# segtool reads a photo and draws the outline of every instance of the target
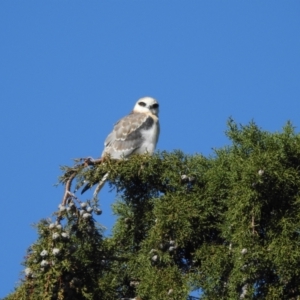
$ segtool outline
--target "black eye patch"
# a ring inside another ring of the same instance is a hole
[[[147,106],[145,105],[147,104],[143,102],[139,102],[138,104],[143,107]]]
[[[155,103],[157,104],[153,104],[152,107],[152,108],[156,108],[155,109],[159,107],[159,104]]]

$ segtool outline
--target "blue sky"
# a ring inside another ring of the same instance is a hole
[[[299,132],[300,90],[300,1],[207,1],[154,1],[82,1],[52,0],[30,1],[1,0],[0,5],[0,129],[1,143],[0,152],[1,162],[0,177],[1,181],[0,256],[0,297],[7,295],[19,280],[22,268],[21,263],[27,247],[36,240],[36,233],[29,225],[53,214],[61,200],[63,188],[54,186],[60,173],[59,165],[72,165],[72,158],[89,156],[98,157],[102,151],[104,140],[115,122],[130,111],[138,98],[147,95],[157,98],[160,103],[161,134],[157,149],[171,151],[178,148],[189,154],[200,153],[207,155],[212,154],[212,148],[227,145],[228,141],[224,134],[227,119],[231,116],[239,123],[245,124],[253,119],[262,128],[272,131],[279,131],[287,120],[291,120]],[[100,196],[103,214],[98,221],[110,229],[114,220],[110,208],[115,195],[105,187]]]

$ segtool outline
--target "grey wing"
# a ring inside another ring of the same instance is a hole
[[[143,144],[144,140],[143,136],[141,131],[153,125],[153,119],[149,116],[145,114],[139,113],[131,113],[116,123],[112,132],[108,136],[105,141],[105,148],[102,155],[109,154],[113,158],[121,158],[122,156],[127,157],[131,155],[137,149]]]

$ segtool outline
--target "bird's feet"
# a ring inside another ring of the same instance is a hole
[[[92,157],[88,157],[84,159],[83,160],[83,164],[86,168],[86,166],[91,166],[96,164],[100,164],[103,160],[103,158],[93,159]]]

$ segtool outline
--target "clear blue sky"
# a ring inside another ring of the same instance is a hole
[[[180,149],[189,154],[197,153],[212,154],[212,148],[229,144],[224,134],[228,117],[232,116],[237,122],[245,124],[253,119],[265,130],[278,131],[289,119],[300,130],[300,1],[216,1],[160,1],[84,1],[50,0],[29,1],[0,0],[0,107],[1,207],[2,215],[0,219],[0,297],[7,295],[18,281],[22,268],[21,263],[27,247],[36,240],[36,233],[29,225],[54,212],[61,199],[63,191],[62,187],[53,187],[60,173],[59,165],[72,165],[72,158],[89,156],[98,157],[102,151],[104,139],[111,129],[114,122],[129,112],[139,97],[149,95],[157,98],[160,103],[161,134],[158,149],[170,151]],[[115,195],[106,188],[100,194],[103,212],[98,221],[110,229],[114,219],[109,208]]]

